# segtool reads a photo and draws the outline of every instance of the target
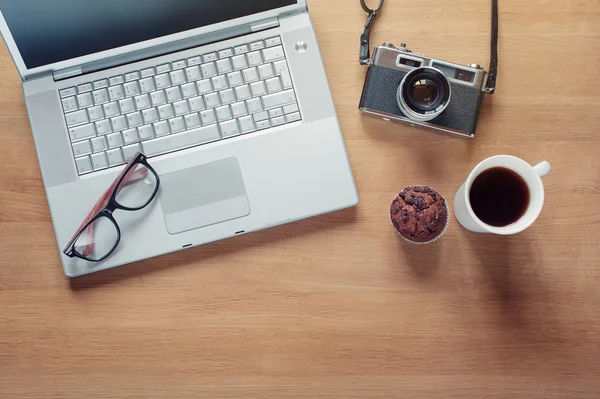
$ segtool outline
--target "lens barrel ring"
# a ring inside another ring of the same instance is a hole
[[[449,82],[445,75],[436,68],[428,67],[420,67],[409,72],[403,79],[398,88],[397,95],[397,100],[400,110],[410,119],[422,122],[430,121],[443,113],[449,104],[451,97],[451,87]],[[413,95],[416,85],[423,82],[430,86],[436,94],[436,98],[432,100],[427,104],[417,100]]]

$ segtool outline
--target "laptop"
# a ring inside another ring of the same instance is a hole
[[[126,0],[0,0],[0,30],[23,82],[23,91],[65,275],[73,277],[357,205],[358,197],[306,0],[148,0],[142,1]],[[160,191],[152,204],[139,212],[114,212],[123,238],[114,254],[99,264],[65,256],[61,251],[107,187],[137,152],[142,151],[161,179]]]

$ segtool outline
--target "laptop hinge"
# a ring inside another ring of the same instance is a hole
[[[251,28],[252,32],[255,32],[276,27],[279,27],[279,19],[275,17],[269,19],[258,22],[255,23],[251,25]]]
[[[53,73],[53,77],[55,81],[57,81],[65,79],[76,76],[81,75],[83,72],[81,67],[72,67],[74,68],[62,69],[64,70],[54,71]]]

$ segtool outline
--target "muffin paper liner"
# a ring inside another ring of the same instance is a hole
[[[424,245],[434,243],[446,234],[448,227],[450,223],[450,210],[446,198],[440,193],[436,189],[436,191],[444,200],[446,206],[447,212],[447,221],[445,226],[442,232],[438,236],[431,240],[424,242],[416,242],[406,238],[397,230],[391,221],[391,214],[390,217],[390,222],[395,232],[403,239],[407,242],[411,244],[420,245]],[[422,187],[426,185],[413,185],[405,187],[405,189],[409,189],[418,186]],[[397,193],[392,200],[390,204],[390,210],[391,206],[398,195]],[[404,189],[399,191],[402,192]]]

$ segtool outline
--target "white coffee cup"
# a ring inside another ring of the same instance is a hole
[[[536,220],[541,212],[544,202],[544,187],[541,179],[551,172],[551,166],[546,160],[533,167],[520,158],[507,155],[500,155],[486,159],[476,166],[456,194],[454,201],[454,213],[460,224],[468,230],[479,233],[491,233],[501,235],[510,235],[519,233],[530,227]],[[494,167],[502,167],[512,170],[523,178],[529,188],[530,200],[528,208],[519,220],[509,225],[502,227],[496,227],[485,223],[478,218],[472,208],[470,201],[470,193],[473,182],[483,172]]]

